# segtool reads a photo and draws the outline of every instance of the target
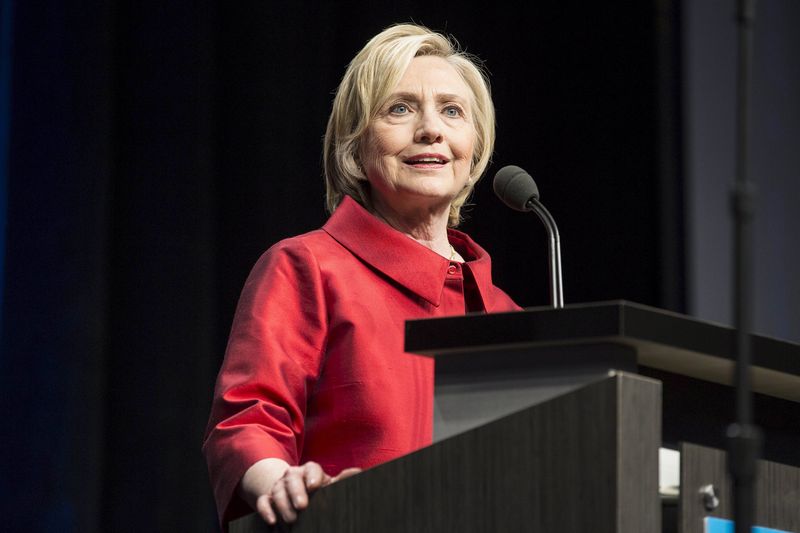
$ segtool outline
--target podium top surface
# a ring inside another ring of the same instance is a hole
[[[612,301],[569,305],[561,309],[546,307],[525,309],[521,311],[491,314],[481,314],[406,321],[405,348],[407,352],[431,356],[532,347],[605,343],[609,342],[630,346],[636,350],[638,364],[730,385],[735,357],[735,330],[729,327],[680,314],[626,301]],[[759,335],[751,335],[755,391],[800,402],[800,345]]]

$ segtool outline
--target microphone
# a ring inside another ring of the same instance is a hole
[[[496,174],[493,183],[493,189],[497,196],[509,207],[515,210],[525,212],[533,209],[527,203],[532,198],[539,200],[539,191],[532,177],[523,169],[517,166],[511,165],[502,168]]]
[[[539,191],[532,177],[523,169],[517,166],[510,165],[502,168],[496,173],[493,183],[494,191],[501,201],[514,210],[525,212],[532,211],[536,213],[546,227],[549,239],[549,260],[551,303],[553,308],[563,308],[564,304],[561,264],[560,239],[556,224],[549,212],[539,201]]]

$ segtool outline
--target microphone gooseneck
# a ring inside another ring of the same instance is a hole
[[[539,201],[539,192],[534,180],[526,171],[519,167],[511,165],[502,168],[496,173],[493,183],[493,189],[502,202],[512,209],[525,212],[534,211],[546,227],[549,239],[549,255],[551,304],[553,308],[563,308],[564,304],[560,244],[560,237],[555,221],[549,212]]]

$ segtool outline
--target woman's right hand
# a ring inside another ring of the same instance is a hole
[[[287,523],[295,522],[299,511],[307,508],[310,494],[320,488],[360,472],[359,468],[347,468],[334,477],[328,475],[319,464],[311,461],[299,466],[290,466],[280,459],[270,458],[259,461],[250,467],[242,478],[240,489],[243,497],[268,524],[275,524],[280,519]]]

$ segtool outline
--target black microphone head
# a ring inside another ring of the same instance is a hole
[[[532,177],[523,169],[517,166],[510,165],[502,168],[496,173],[493,183],[493,188],[497,196],[510,208],[520,211],[529,211],[528,201],[532,198],[539,200],[539,191]]]

